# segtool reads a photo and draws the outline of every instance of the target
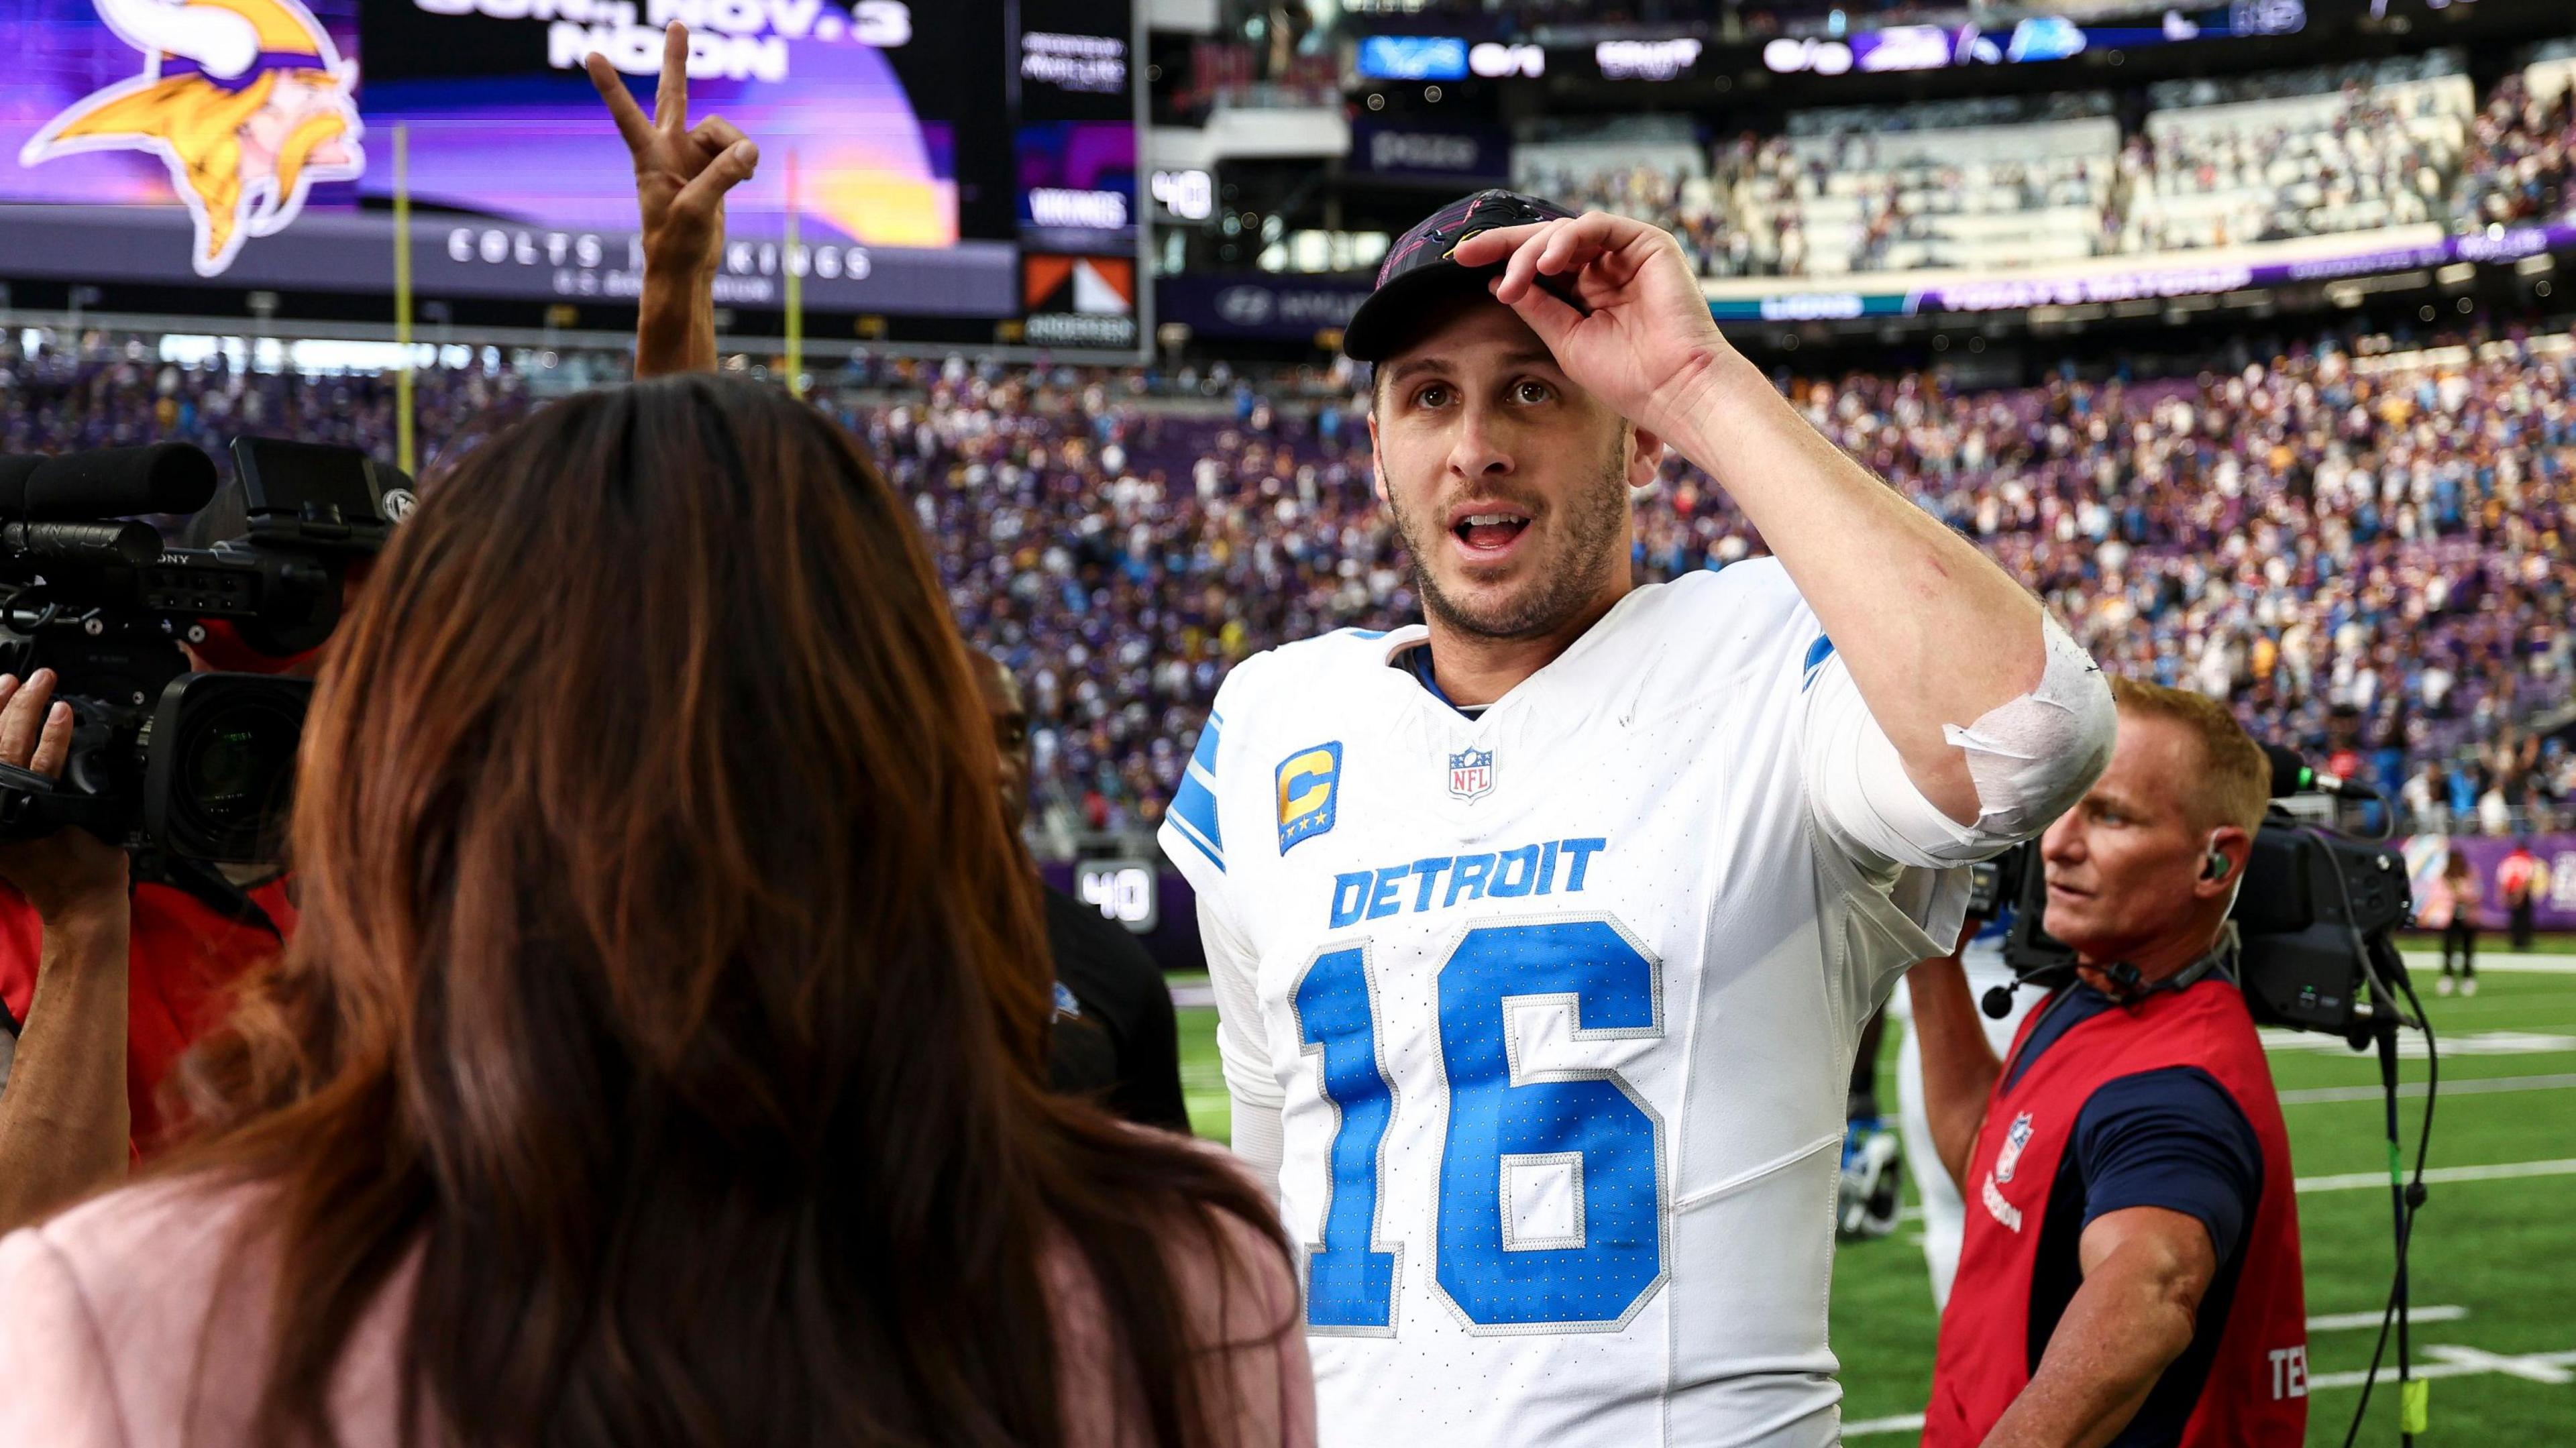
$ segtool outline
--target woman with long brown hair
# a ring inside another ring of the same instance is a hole
[[[306,730],[294,834],[304,918],[288,955],[248,996],[231,1035],[194,1061],[208,1138],[154,1180],[82,1206],[0,1249],[0,1341],[18,1386],[0,1397],[0,1441],[377,1444],[401,1438],[480,1445],[1272,1443],[1311,1434],[1293,1284],[1267,1203],[1217,1155],[1043,1092],[1048,960],[1028,865],[993,805],[998,758],[924,546],[895,495],[844,435],[783,394],[701,374],[566,400],[480,448],[412,514],[335,645]]]
[[[298,1445],[1312,1444],[1313,1409],[1293,1280],[1269,1203],[1219,1155],[1042,1091],[1050,976],[1032,869],[994,804],[999,757],[924,545],[895,495],[848,438],[784,394],[696,374],[563,401],[480,447],[414,511],[335,640],[303,739],[294,830],[302,929],[189,1068],[200,1139],[146,1179],[0,1241],[0,1444]],[[711,283],[725,193],[757,160],[738,130],[686,120],[684,32],[673,26],[653,119],[592,63],[636,160],[647,253],[638,371],[713,366]],[[0,757],[58,772],[71,722],[37,679],[0,685]],[[8,861],[86,900],[108,877],[75,842]]]

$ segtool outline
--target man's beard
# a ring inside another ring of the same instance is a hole
[[[1388,490],[1391,511],[1411,556],[1416,588],[1427,614],[1461,633],[1499,641],[1549,636],[1583,613],[1599,592],[1606,559],[1626,549],[1628,527],[1623,441],[1606,462],[1598,486],[1577,494],[1564,509],[1567,535],[1561,560],[1541,559],[1534,575],[1515,592],[1480,608],[1445,594],[1426,561],[1446,531],[1435,528],[1426,536],[1403,508],[1394,504],[1395,490]]]

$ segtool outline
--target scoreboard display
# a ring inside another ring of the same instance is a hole
[[[650,101],[667,22],[687,23],[692,117],[724,116],[762,145],[760,174],[731,195],[718,298],[745,331],[784,311],[787,275],[798,277],[808,336],[1134,352],[1144,340],[1137,140],[1142,113],[1134,6],[1127,0],[1008,0],[990,7],[870,0],[0,0],[0,18],[20,51],[0,91],[0,276],[32,298],[46,282],[152,297],[153,309],[233,310],[248,290],[347,303],[337,315],[389,316],[399,128],[416,296],[488,320],[609,325],[641,285],[641,256],[628,158],[581,66],[600,52]]]

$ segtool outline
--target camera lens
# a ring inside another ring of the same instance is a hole
[[[290,791],[301,718],[266,701],[245,699],[220,709],[196,723],[183,742],[180,774],[192,813],[205,825],[225,831],[251,826],[283,806]]]
[[[260,731],[255,721],[243,721],[237,725],[222,726],[199,741],[199,748],[190,763],[190,786],[195,796],[222,811],[249,792],[258,776]]]

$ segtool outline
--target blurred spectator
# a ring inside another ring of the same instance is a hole
[[[2108,119],[1988,116],[1967,102],[1792,113],[1789,135],[1723,137],[1693,164],[1539,165],[1518,180],[1567,204],[1638,217],[1671,230],[1707,276],[1818,275],[1941,267],[2012,267],[2098,255],[2156,253],[2431,223],[2457,233],[2555,219],[2569,211],[2568,173],[2576,163],[2576,91],[2538,90],[2519,72],[2507,74],[2480,102],[2457,52],[2439,50],[2359,66],[2160,83],[2148,89],[2152,107],[2124,136]]]
[[[2548,870],[2533,851],[2528,839],[2517,839],[2496,870],[2498,894],[2506,910],[2510,940],[2515,951],[2529,951],[2533,945],[2537,904],[2549,891]]]
[[[2428,888],[2415,917],[2417,926],[2441,932],[2441,970],[2436,993],[2447,996],[2454,992],[2454,960],[2456,955],[2460,979],[2459,988],[2472,997],[2477,991],[2474,956],[2476,944],[2479,884],[2466,852],[2454,845],[2445,852],[2444,866]]]

